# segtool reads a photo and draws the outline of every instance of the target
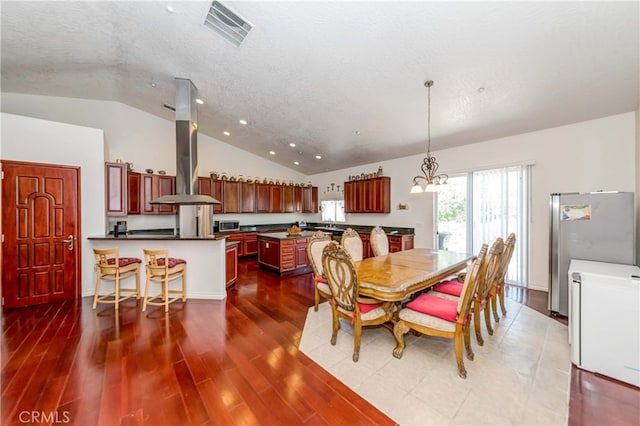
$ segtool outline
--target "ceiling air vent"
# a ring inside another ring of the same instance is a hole
[[[208,27],[227,40],[239,47],[254,26],[252,25],[218,1],[213,1],[203,25]]]

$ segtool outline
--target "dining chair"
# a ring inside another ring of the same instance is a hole
[[[169,257],[168,253],[168,249],[163,249],[155,250],[143,249],[146,272],[146,281],[143,308],[143,313],[148,305],[164,306],[164,311],[167,312],[169,308],[169,304],[181,299],[184,303],[186,299],[186,260]],[[150,283],[161,283],[161,293],[154,296],[148,296]],[[169,283],[180,278],[181,284],[181,289],[169,289]],[[169,299],[169,294],[178,294],[181,296]]]
[[[321,231],[316,231],[308,240],[306,249],[309,262],[312,267],[314,280],[314,290],[315,296],[314,311],[318,311],[320,296],[326,299],[331,299],[331,291],[326,279],[324,278],[323,274],[322,257],[324,248],[331,242],[331,237],[323,232]]]
[[[345,248],[333,240],[324,248],[322,258],[324,275],[329,285],[332,296],[330,300],[332,312],[332,331],[331,344],[335,346],[337,339],[337,334],[340,327],[340,318],[348,321],[353,325],[354,333],[354,350],[352,358],[354,362],[358,362],[361,340],[362,327],[379,325],[389,322],[392,316],[391,310],[392,302],[382,302],[371,299],[359,297],[359,283],[353,259]]]
[[[353,261],[361,261],[363,258],[363,249],[362,240],[357,232],[351,228],[347,228],[344,232],[341,238],[341,244],[350,255]]]
[[[498,273],[492,290],[491,299],[491,305],[495,322],[499,322],[500,319],[497,312],[497,299],[499,299],[501,310],[504,317],[507,313],[504,303],[504,289],[505,279],[514,250],[516,239],[515,233],[510,233],[504,243],[504,248]]]
[[[466,355],[469,360],[473,360],[474,356],[470,343],[470,312],[473,296],[479,283],[478,277],[484,259],[479,256],[473,262],[466,276],[461,297],[456,300],[447,299],[428,293],[423,293],[409,303],[398,312],[398,320],[394,326],[393,332],[396,340],[396,346],[393,352],[394,357],[401,358],[405,347],[404,336],[409,330],[432,336],[454,339],[455,352],[458,374],[462,378],[466,378],[467,374],[462,355],[462,349],[463,341],[466,351]]]
[[[386,234],[383,229],[379,226],[375,226],[371,231],[370,236],[370,242],[371,246],[374,256],[381,256],[389,254],[389,243],[388,238]]]
[[[139,266],[142,260],[135,257],[119,257],[119,252],[117,247],[110,249],[93,249],[96,263],[96,283],[94,294],[93,309],[95,310],[98,303],[114,304],[116,312],[119,308],[119,303],[131,297],[140,298],[140,279]],[[114,291],[107,294],[100,294],[100,285],[102,281],[114,282]],[[130,277],[135,277],[135,288],[126,288],[121,286],[122,280]]]
[[[484,312],[486,329],[489,335],[493,335],[493,329],[491,324],[490,309],[490,296],[499,268],[504,245],[502,238],[497,238],[490,248],[480,269],[477,287],[472,306],[474,322],[474,326],[477,342],[481,347],[484,343],[481,331],[480,319],[481,312]],[[437,296],[449,299],[458,299],[462,293],[461,290],[461,284],[453,280],[449,280],[440,283],[434,286],[432,293]],[[481,252],[478,257],[481,257],[482,247]]]

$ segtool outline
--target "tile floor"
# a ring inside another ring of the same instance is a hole
[[[453,340],[427,336],[405,335],[406,346],[402,359],[392,357],[395,339],[386,328],[370,328],[363,330],[359,362],[355,363],[351,360],[353,349],[353,329],[349,323],[342,321],[336,346],[330,345],[331,329],[331,311],[328,303],[321,304],[318,312],[309,309],[300,344],[300,350],[348,386],[401,425],[452,424],[475,424],[479,425],[514,424],[567,425],[571,365],[566,326],[514,301],[506,299],[508,314],[494,326],[494,336],[489,336],[484,329],[485,346],[478,346],[472,331],[472,347],[475,354],[475,361],[464,360],[468,375],[466,381],[457,376]]]

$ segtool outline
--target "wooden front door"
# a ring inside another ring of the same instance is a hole
[[[80,293],[80,179],[79,167],[72,167],[20,162],[2,161],[4,176],[2,182],[2,231],[4,239],[2,246],[2,295],[5,309],[77,298]]]

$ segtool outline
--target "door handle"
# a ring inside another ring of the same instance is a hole
[[[74,239],[73,235],[69,235],[67,239],[62,241],[62,242],[67,243],[68,247],[68,250],[73,250],[73,243]]]

